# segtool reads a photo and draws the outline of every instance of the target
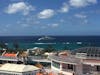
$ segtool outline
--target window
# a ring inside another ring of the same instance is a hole
[[[73,65],[72,64],[68,64],[68,69],[74,70],[73,69]]]
[[[100,71],[100,66],[97,66],[97,71]]]
[[[62,63],[62,69],[67,69],[67,64]]]
[[[52,64],[54,67],[59,68],[60,68],[60,63],[56,62],[53,61]]]

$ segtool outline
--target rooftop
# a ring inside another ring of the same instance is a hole
[[[0,67],[0,71],[4,71],[17,72],[25,72],[32,71],[40,69],[34,66],[30,65],[17,64],[7,64],[9,63],[5,64]]]
[[[6,53],[2,56],[11,57],[16,57],[16,54],[14,53]]]
[[[49,57],[50,59],[55,61],[55,60],[59,62],[67,63],[74,64],[76,65],[80,63],[80,59],[76,58],[72,56],[63,56],[57,55],[59,56],[55,55],[50,55]]]
[[[100,57],[100,47],[82,47],[84,48],[79,48],[72,51],[72,54],[75,55],[78,53],[86,53],[87,55],[87,57]]]

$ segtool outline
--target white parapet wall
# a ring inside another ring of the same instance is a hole
[[[61,73],[65,75],[73,75],[73,72],[68,72],[70,71],[66,72],[68,71],[62,71],[59,69],[53,66],[51,66],[52,71],[56,74],[54,75],[58,75],[58,73]]]

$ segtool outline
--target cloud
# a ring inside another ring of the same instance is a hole
[[[75,14],[74,16],[77,18],[83,19],[87,18],[87,16],[83,14]]]
[[[76,14],[73,16],[76,17],[75,22],[73,20],[74,24],[76,22],[78,24],[83,25],[87,25],[89,23],[88,18],[88,16],[84,14],[80,13]]]
[[[46,9],[42,11],[38,14],[38,18],[43,19],[51,18],[53,15],[54,17],[55,11],[51,9]]]
[[[69,11],[69,7],[67,3],[63,3],[63,5],[60,9],[59,11],[63,13],[65,13]]]
[[[62,23],[66,21],[64,19],[60,19],[61,24]]]
[[[18,1],[24,1],[22,0],[9,0],[13,2]]]
[[[86,18],[84,21],[84,24],[87,24],[88,22],[88,20]]]
[[[70,0],[69,2],[71,6],[76,7],[83,7],[87,6],[91,4],[96,4],[97,2],[97,0]]]
[[[55,23],[56,24],[52,24],[53,29],[54,28],[59,26],[59,24]]]
[[[55,28],[59,26],[59,24],[58,23],[54,23],[52,24],[47,24],[48,27],[51,28],[49,27]]]
[[[25,24],[21,24],[22,27],[29,27],[31,25]]]
[[[6,7],[5,12],[9,14],[13,14],[19,12],[20,12],[24,15],[30,14],[29,13],[29,12],[34,10],[36,9],[32,6],[24,2],[19,2],[17,3],[9,4],[7,8]]]

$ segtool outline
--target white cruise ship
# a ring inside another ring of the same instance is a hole
[[[55,38],[47,36],[43,36],[45,37],[42,37],[38,39],[39,41],[44,40],[51,40],[55,39]]]

